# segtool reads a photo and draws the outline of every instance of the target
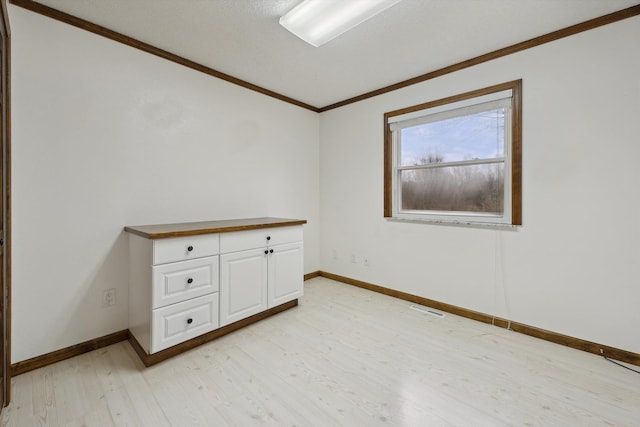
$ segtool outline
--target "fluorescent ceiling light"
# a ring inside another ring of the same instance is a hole
[[[281,18],[279,23],[295,35],[313,46],[318,47],[399,2],[401,0],[305,0]]]

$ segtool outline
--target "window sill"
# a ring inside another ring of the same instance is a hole
[[[492,229],[516,231],[523,226],[517,225],[498,223],[465,221],[434,219],[408,219],[393,217],[386,218],[388,222],[409,223],[432,225],[438,225],[459,227],[487,229]]]

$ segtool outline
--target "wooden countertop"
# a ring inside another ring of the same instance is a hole
[[[126,226],[123,230],[149,239],[159,239],[195,235],[249,230],[256,229],[279,227],[306,224],[307,220],[266,217],[261,218],[255,218],[211,221],[184,223],[132,226]]]

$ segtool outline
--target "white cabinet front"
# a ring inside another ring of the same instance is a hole
[[[224,326],[303,296],[303,244],[302,239],[302,227],[288,227],[274,230],[259,230],[222,234],[221,239],[220,272],[220,325]],[[224,252],[229,250],[235,250],[229,254]],[[272,242],[284,242],[279,245]]]
[[[301,241],[288,244],[278,245],[270,248],[268,267],[269,280],[268,281],[268,307],[271,308],[300,297],[303,295],[303,245]]]
[[[220,325],[223,326],[261,312],[267,309],[267,258],[266,249],[262,248],[220,255]]]
[[[193,339],[216,329],[239,321],[299,298],[303,295],[303,231],[301,225],[273,226],[268,220],[265,227],[228,231],[208,222],[202,224],[216,232],[158,238],[149,237],[144,229],[151,227],[156,234],[163,225],[130,227],[129,244],[129,332],[145,353],[152,354]],[[178,231],[190,225],[177,224]],[[171,224],[166,227],[172,233],[176,232]],[[235,221],[231,221],[233,227],[239,227]],[[248,225],[256,226],[252,219]]]

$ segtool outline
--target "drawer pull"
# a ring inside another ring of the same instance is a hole
[[[265,250],[264,253],[267,254],[268,254],[268,250]]]
[[[267,241],[271,240],[271,236],[268,236],[266,237]]]
[[[193,278],[188,278],[187,281],[188,285],[189,284],[193,283]]]
[[[272,249],[270,249],[269,252],[272,253],[275,251]]]
[[[194,249],[193,246],[188,246],[187,249],[188,252],[194,251],[192,250]]]
[[[193,321],[193,319],[192,318],[188,318],[187,320],[187,324],[191,324]]]

